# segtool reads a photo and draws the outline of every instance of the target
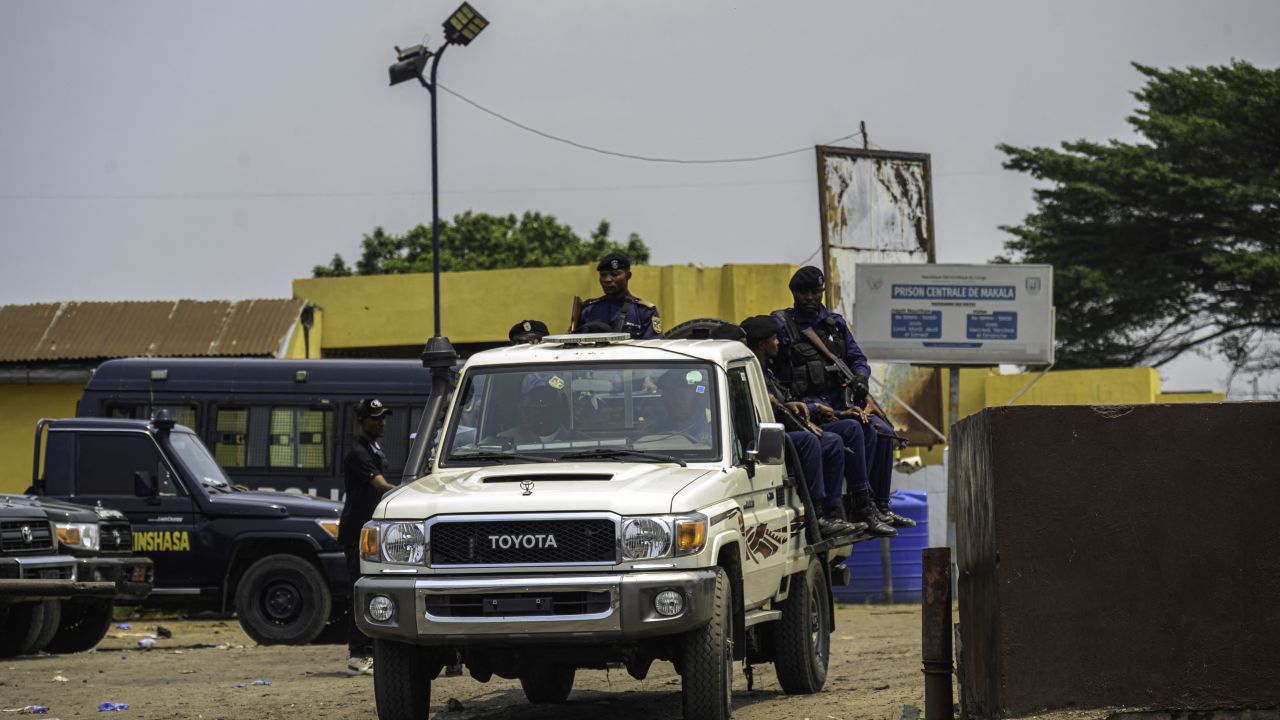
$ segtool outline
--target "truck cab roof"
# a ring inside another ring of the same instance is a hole
[[[54,419],[45,421],[45,425],[50,431],[61,430],[94,430],[117,431],[125,430],[151,432],[155,430],[149,421],[138,419],[75,418],[67,418],[63,419]],[[179,425],[175,425],[174,430],[191,432],[189,428]]]
[[[722,367],[733,361],[753,358],[753,354],[743,343],[736,341],[702,339],[622,341],[603,341],[597,344],[556,342],[559,336],[549,336],[541,344],[506,347],[480,352],[470,357],[467,367],[529,364],[550,362],[665,361],[694,360],[707,361]],[[573,336],[576,340],[587,336]]]

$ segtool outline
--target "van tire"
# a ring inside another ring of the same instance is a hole
[[[425,649],[415,645],[374,638],[374,686],[377,715],[380,720],[424,720],[428,717],[432,682],[435,672],[429,672]]]
[[[87,598],[73,598],[63,602],[60,610],[61,620],[53,637],[44,648],[46,652],[58,654],[81,652],[94,648],[106,636],[111,624],[114,608],[112,601]]]
[[[681,650],[682,695],[683,717],[687,720],[728,720],[731,714],[733,665],[730,623],[733,603],[732,588],[728,577],[723,569],[717,568],[711,620],[704,626],[688,632],[683,639]]]
[[[572,689],[576,673],[576,667],[561,665],[544,665],[540,664],[526,671],[520,678],[520,683],[528,701],[532,704],[557,704],[565,702]]]
[[[28,654],[35,643],[42,629],[45,610],[45,602],[24,602],[11,604],[4,608],[0,608],[0,612],[7,611],[0,623],[0,656],[5,658]]]
[[[775,670],[780,685],[786,694],[811,694],[820,691],[825,684],[830,656],[830,637],[832,622],[828,588],[823,568],[816,559],[812,559],[806,571],[792,576],[791,593],[782,604],[782,617],[774,623]]]
[[[241,576],[236,589],[235,604],[240,624],[246,633],[260,645],[285,644],[308,644],[315,640],[324,629],[331,612],[332,598],[324,577],[312,563],[300,556],[289,554],[275,554],[258,559]]]

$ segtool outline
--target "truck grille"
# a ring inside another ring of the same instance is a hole
[[[617,561],[616,527],[612,519],[585,519],[477,521],[440,522],[432,525],[430,536],[431,562],[432,566],[451,565],[613,563]]]
[[[610,593],[606,591],[572,591],[566,592],[497,594],[490,596],[479,594],[468,594],[433,595],[425,598],[425,609],[428,614],[437,617],[475,617],[596,614],[608,611],[611,603]]]
[[[0,551],[7,553],[14,553],[44,551],[53,549],[53,537],[48,523],[36,520],[5,520],[0,522]]]
[[[132,552],[132,536],[130,524],[126,522],[101,523],[100,532],[101,552],[106,553]]]

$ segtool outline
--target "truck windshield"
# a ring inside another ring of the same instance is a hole
[[[207,488],[228,492],[232,492],[232,487],[223,471],[204,446],[194,434],[176,431],[169,434],[169,444],[185,468]]]
[[[442,466],[488,464],[510,456],[514,462],[575,456],[574,460],[660,461],[626,453],[611,456],[609,449],[636,451],[688,461],[712,461],[720,457],[715,375],[709,363],[564,363],[471,369],[466,373],[443,447]],[[601,448],[601,452],[581,452]]]

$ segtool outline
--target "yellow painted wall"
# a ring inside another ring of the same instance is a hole
[[[1155,402],[1164,403],[1187,403],[1210,402],[1221,402],[1225,400],[1225,394],[1211,391],[1206,391],[1202,392],[1185,392],[1159,393]]]
[[[555,333],[567,330],[574,294],[585,299],[601,295],[596,272],[591,265],[564,267],[458,272],[441,274],[442,332],[455,343],[503,342],[511,326],[522,319],[540,319]],[[432,332],[432,277],[429,273],[341,278],[298,279],[293,282],[293,295],[316,304],[324,313],[323,347],[346,348],[422,345]],[[671,266],[635,266],[629,290],[635,295],[658,305],[665,329],[698,317],[718,317],[738,321],[749,315],[766,313],[792,304],[787,284],[795,268],[789,265],[728,265],[721,267]]]
[[[35,425],[38,419],[71,417],[75,415],[75,406],[83,391],[83,384],[0,384],[0,492],[22,493],[31,483]]]

